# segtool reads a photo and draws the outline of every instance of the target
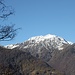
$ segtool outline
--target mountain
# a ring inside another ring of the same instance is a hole
[[[73,44],[71,42],[67,41],[64,39],[58,36],[49,34],[48,35],[42,36],[37,36],[29,38],[28,40],[22,43],[15,44],[11,45],[13,44],[5,46],[10,49],[12,49],[16,47],[23,46],[25,46],[21,48],[28,48],[33,46],[37,46],[39,44],[47,49],[48,45],[50,49],[52,48],[60,50],[64,49],[63,48],[62,46],[66,44]]]
[[[52,53],[56,50],[61,50],[67,46],[67,45],[71,45],[72,43],[67,41],[64,39],[58,36],[49,34],[48,35],[42,36],[37,36],[29,38],[28,40],[22,43],[14,44],[15,45],[10,45],[6,46],[6,48],[13,49],[14,48],[21,49],[26,52],[26,51],[31,53],[31,55],[36,56],[34,57],[40,58],[48,62],[51,58],[53,55]]]
[[[54,69],[49,65],[45,62],[32,56],[29,52],[25,52],[21,50],[16,49],[12,49],[11,51],[11,49],[7,49],[0,46],[0,75],[64,75],[62,74],[56,70]]]
[[[6,46],[6,48],[11,49],[15,49],[20,50],[24,52],[29,52],[32,56],[41,60],[42,60],[48,64],[52,67],[64,73],[64,75],[75,75],[75,63],[74,65],[75,61],[75,44],[74,44],[70,42],[69,42],[63,38],[60,37],[55,35],[47,34],[49,35],[41,36],[37,36],[29,38],[28,40],[22,43],[15,44]]]

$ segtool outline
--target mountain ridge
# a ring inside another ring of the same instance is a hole
[[[48,43],[48,45],[50,41],[51,44],[52,44],[52,42],[55,42],[57,45],[59,47],[56,47],[60,50],[64,49],[60,47],[64,44],[74,44],[71,42],[67,41],[64,39],[60,37],[55,35],[48,34],[44,36],[40,35],[42,36],[35,36],[30,38],[24,42],[23,43],[27,42],[28,40],[31,44],[35,44],[35,45],[41,42],[46,41],[46,42],[44,43],[47,44]],[[22,44],[20,43],[16,44],[13,44],[5,46],[6,47],[10,49],[12,49],[19,46],[19,44]],[[48,42],[47,41],[49,41],[49,42]],[[58,42],[59,42],[60,43],[58,43]],[[27,47],[27,46],[26,45],[26,47]],[[57,42],[57,43],[56,43],[56,42]]]
[[[60,51],[64,49],[66,46],[70,45],[72,44],[70,44],[64,39],[58,36],[49,34],[44,36],[39,36],[33,37],[22,43],[14,44],[15,45],[10,45],[6,46],[6,48],[11,49],[18,48],[16,49],[23,50],[25,52],[30,52],[32,56],[33,55],[35,57],[40,58],[45,61],[48,62],[49,62],[53,55],[54,55],[54,51],[56,51],[60,50]]]

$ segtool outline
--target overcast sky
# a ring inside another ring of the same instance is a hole
[[[1,45],[4,45],[18,43],[23,42],[29,38],[33,36],[37,36],[42,35],[51,34],[59,36],[64,38],[69,41],[75,42],[75,0],[6,0],[7,5],[11,5],[13,7],[15,11],[15,15],[14,15],[10,17],[8,17],[10,18],[3,23],[7,24],[11,24],[15,23],[15,28],[21,27],[22,29],[17,32],[17,36],[11,41],[6,41],[0,42]]]

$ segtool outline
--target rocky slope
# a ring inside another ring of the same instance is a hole
[[[60,71],[64,72],[65,75],[75,75],[75,44],[74,44],[70,46],[68,46],[61,51],[56,51],[58,52],[55,51],[54,55],[55,54],[49,62],[50,65],[51,63],[51,66],[59,70]]]
[[[28,52],[24,52],[20,50],[14,49],[10,50],[12,49],[6,49],[2,47],[0,47],[0,75],[63,75],[57,71],[50,66],[48,64],[41,60],[34,57]]]

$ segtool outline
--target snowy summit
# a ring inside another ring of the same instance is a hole
[[[73,43],[69,42],[62,38],[58,36],[49,34],[48,35],[42,36],[37,36],[29,38],[28,40],[23,43],[19,44],[9,45],[5,47],[10,48],[12,48],[10,49],[17,47],[25,49],[28,48],[37,47],[38,45],[38,48],[42,48],[43,47],[47,49],[52,49],[50,48],[61,50],[63,49],[63,45],[68,45]]]
[[[29,39],[27,40],[31,43],[35,44],[38,43],[36,44],[40,43],[44,46],[52,46],[53,48],[61,50],[64,48],[61,46],[68,44],[73,44],[71,42],[67,41],[64,39],[58,36],[49,34],[48,35],[42,36],[38,36],[32,37]],[[48,47],[46,47],[46,48],[47,48]]]

